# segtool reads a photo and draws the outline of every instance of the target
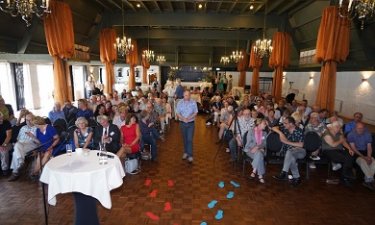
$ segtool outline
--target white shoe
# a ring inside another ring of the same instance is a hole
[[[321,160],[320,159],[320,157],[318,156],[311,155],[310,158],[311,159],[315,161]]]
[[[335,171],[336,171],[342,168],[342,165],[339,163],[332,163],[332,170]]]
[[[293,176],[292,175],[288,175],[288,179],[291,180],[293,179]]]
[[[193,162],[193,157],[188,157],[188,162],[191,163]]]
[[[230,149],[228,148],[226,148],[226,152],[229,153],[230,151]]]
[[[210,122],[207,122],[206,125],[209,126],[213,123]]]
[[[309,163],[309,168],[312,169],[316,169],[316,166],[314,162],[310,162],[312,163]]]
[[[188,158],[188,156],[185,152],[182,157],[183,161],[184,160]]]

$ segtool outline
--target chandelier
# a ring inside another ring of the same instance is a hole
[[[122,18],[123,22],[122,27],[122,38],[118,37],[117,36],[115,46],[117,50],[117,53],[123,57],[126,55],[130,54],[133,51],[134,47],[132,43],[131,42],[131,38],[127,38],[124,33],[124,29],[125,25],[124,21],[124,17],[123,2],[122,3]]]
[[[225,55],[221,57],[220,62],[221,64],[226,65],[230,63],[230,58],[231,57],[227,56],[226,47],[226,39],[225,41]]]
[[[33,17],[33,14],[40,18],[44,15],[44,14],[52,12],[49,10],[49,0],[5,0],[7,1],[0,0],[0,10],[11,15],[13,17],[20,15],[22,19],[26,22],[26,26],[28,27],[31,25],[31,21]]]
[[[165,56],[163,55],[158,55],[156,59],[156,61],[160,64],[164,63],[165,62],[166,62]]]
[[[221,57],[220,62],[221,64],[226,65],[230,63],[230,58],[227,56],[225,55]]]
[[[365,21],[369,19],[375,15],[375,0],[339,0],[339,15],[344,18],[353,19],[354,19],[356,16],[361,23],[361,30],[363,30]]]
[[[147,39],[148,46],[147,50],[143,50],[142,57],[146,59],[149,62],[154,61],[154,59],[155,55],[153,50],[150,50],[149,45],[149,28],[148,26]]]
[[[255,54],[260,58],[267,57],[269,57],[273,49],[272,44],[272,40],[270,39],[266,39],[266,18],[267,8],[267,4],[265,4],[265,12],[264,19],[263,34],[263,38],[261,39],[256,40],[254,47],[253,46]]]
[[[244,58],[244,56],[242,52],[243,51],[236,50],[235,52],[234,50],[230,56],[230,59],[236,63],[237,63]]]

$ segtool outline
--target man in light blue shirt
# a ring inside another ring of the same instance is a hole
[[[185,91],[183,95],[183,99],[177,103],[176,114],[177,117],[180,121],[180,128],[183,136],[184,148],[184,153],[182,158],[183,160],[188,159],[188,160],[191,164],[193,160],[193,140],[195,124],[194,125],[195,119],[195,118],[198,112],[197,103],[193,100],[191,100],[189,91]]]
[[[36,136],[36,129],[38,129],[34,125],[32,121],[34,117],[33,114],[29,113],[25,115],[26,126],[25,124],[20,130],[18,135],[16,144],[14,146],[12,161],[11,163],[12,175],[9,179],[9,181],[14,181],[18,179],[19,177],[19,171],[22,166],[23,166],[25,157],[28,152],[31,151],[37,147],[38,145],[34,140],[34,138],[32,138]]]
[[[48,117],[50,120],[52,124],[58,119],[62,119],[65,120],[65,116],[64,112],[61,108],[61,104],[57,102],[56,102],[54,106],[52,111],[49,112]]]

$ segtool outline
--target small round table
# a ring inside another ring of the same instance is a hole
[[[96,200],[98,200],[105,208],[110,209],[112,206],[110,191],[119,187],[122,185],[125,174],[123,167],[119,158],[115,155],[108,152],[114,158],[108,158],[108,163],[104,165],[99,165],[99,158],[96,154],[100,151],[95,150],[91,150],[87,156],[73,152],[70,156],[66,154],[61,155],[50,160],[44,167],[39,181],[48,184],[48,203],[51,205],[56,205],[56,195],[64,193],[73,193],[75,202],[75,225],[95,225],[100,223],[97,215]]]

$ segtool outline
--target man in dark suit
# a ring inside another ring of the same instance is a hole
[[[121,140],[121,133],[119,129],[116,125],[112,124],[109,123],[109,119],[107,116],[103,115],[98,117],[98,122],[99,122],[101,126],[98,126],[95,131],[94,138],[94,145],[96,149],[99,149],[99,143],[103,141],[106,145],[106,150],[108,151],[116,154],[117,152],[121,147],[120,138]]]

